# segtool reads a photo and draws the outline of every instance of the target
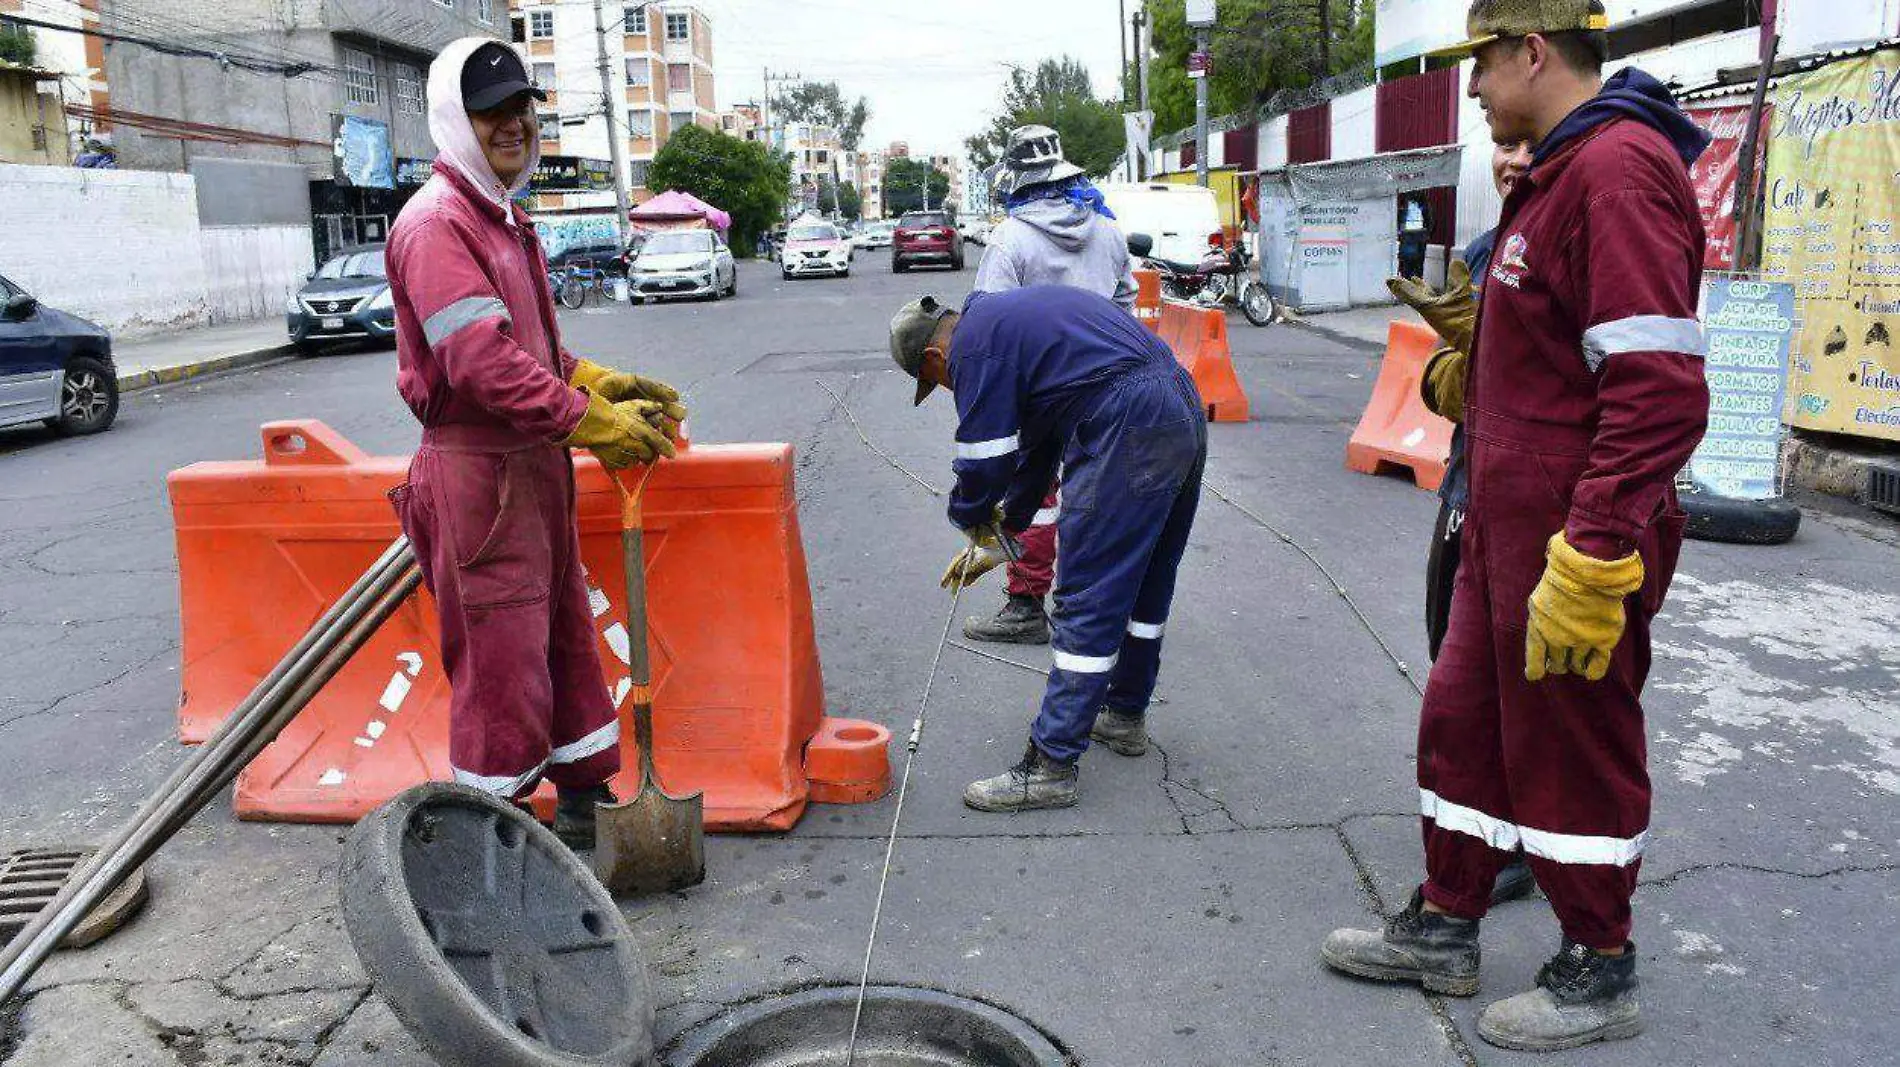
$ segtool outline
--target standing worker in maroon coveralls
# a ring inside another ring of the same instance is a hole
[[[1475,0],[1466,21],[1476,62],[1469,91],[1481,101],[1496,141],[1535,141],[1531,169],[1506,198],[1480,309],[1466,402],[1471,494],[1448,632],[1424,699],[1417,760],[1428,879],[1382,931],[1335,930],[1320,949],[1329,966],[1361,977],[1415,982],[1448,995],[1473,996],[1479,987],[1478,929],[1498,866],[1521,845],[1561,924],[1563,944],[1529,992],[1489,1005],[1479,1019],[1479,1035],[1503,1047],[1545,1052],[1640,1033],[1630,902],[1648,832],[1650,801],[1641,692],[1650,664],[1649,623],[1662,604],[1681,546],[1684,522],[1672,484],[1705,429],[1708,407],[1697,306],[1704,237],[1686,169],[1708,143],[1659,82],[1631,68],[1601,82],[1607,20],[1599,0]]]
[[[619,769],[618,720],[605,684],[579,551],[571,446],[587,447],[613,468],[675,454],[667,434],[685,414],[675,390],[575,358],[560,345],[544,255],[532,224],[510,197],[524,187],[539,157],[534,102],[543,97],[510,47],[488,38],[465,38],[450,45],[431,65],[428,87],[431,132],[439,151],[432,177],[399,215],[386,252],[398,327],[399,391],[425,428],[406,483],[391,494],[439,609],[443,662],[452,686],[450,759],[455,779],[505,798],[526,797],[545,774],[558,788],[556,831],[573,847],[592,847],[595,804],[613,801],[607,783]]]

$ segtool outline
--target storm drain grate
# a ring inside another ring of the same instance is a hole
[[[95,853],[92,848],[41,848],[22,850],[0,855],[0,945],[10,941],[44,908],[50,904],[68,880]],[[148,894],[144,870],[141,866],[84,918],[60,944],[65,948],[77,948],[92,944],[117,929],[144,904]]]
[[[1875,464],[1868,467],[1866,502],[1869,506],[1892,513],[1900,514],[1900,468]]]

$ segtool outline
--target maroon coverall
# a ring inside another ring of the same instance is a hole
[[[560,346],[542,248],[525,213],[481,196],[455,169],[438,161],[431,179],[402,212],[391,232],[386,256],[398,328],[399,392],[423,425],[422,441],[403,484],[390,494],[439,608],[442,652],[452,688],[450,760],[456,780],[507,798],[526,794],[544,774],[562,788],[583,788],[607,781],[619,770],[618,721],[603,676],[580,556],[572,462],[561,441],[579,424],[587,397],[565,383],[575,361]]]
[[[1505,203],[1481,309],[1467,398],[1471,496],[1447,636],[1425,695],[1417,755],[1430,901],[1463,918],[1484,915],[1497,867],[1521,844],[1569,939],[1597,949],[1621,948],[1631,928],[1630,902],[1648,830],[1650,801],[1641,692],[1650,664],[1650,621],[1662,603],[1680,551],[1684,521],[1672,483],[1704,431],[1708,408],[1697,307],[1704,236],[1684,163],[1666,138],[1642,122],[1617,117],[1577,137],[1523,177]],[[1559,529],[1577,550],[1605,560],[1640,552],[1646,581],[1626,602],[1627,628],[1604,680],[1590,683],[1574,673],[1525,681],[1527,603],[1545,568],[1546,542]]]

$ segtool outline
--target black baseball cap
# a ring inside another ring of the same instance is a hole
[[[496,41],[483,44],[471,53],[463,65],[460,82],[464,108],[469,111],[484,111],[497,106],[514,96],[526,91],[542,102],[547,99],[545,91],[533,85],[526,67],[516,52],[505,44]]]

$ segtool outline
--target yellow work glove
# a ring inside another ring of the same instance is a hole
[[[1445,346],[1436,352],[1426,366],[1421,383],[1421,393],[1424,404],[1431,411],[1455,423],[1464,422],[1466,379],[1469,356],[1453,347]]]
[[[1539,583],[1530,596],[1525,675],[1530,682],[1540,681],[1548,674],[1575,673],[1590,681],[1599,681],[1606,675],[1614,648],[1620,640],[1626,625],[1624,598],[1641,588],[1645,571],[1640,556],[1635,553],[1611,562],[1588,556],[1571,546],[1559,531],[1547,544],[1547,566]]]
[[[942,588],[953,592],[972,585],[985,574],[1009,561],[1011,557],[999,537],[1001,531],[1002,509],[997,507],[993,522],[987,525],[967,528],[963,531],[970,543],[952,559],[940,582]]]
[[[1454,259],[1448,272],[1447,287],[1443,292],[1435,292],[1420,279],[1390,278],[1387,282],[1388,289],[1400,300],[1417,310],[1448,345],[1468,355],[1471,350],[1478,310],[1477,299],[1471,284],[1469,268],[1463,261]]]
[[[663,417],[672,421],[667,435],[676,436],[678,423],[685,421],[687,411],[676,390],[662,382],[629,373],[615,371],[588,360],[579,359],[567,384],[584,389],[613,403],[636,400],[650,401],[664,406]]]
[[[663,404],[647,401],[629,401],[615,404],[596,394],[588,393],[588,407],[580,422],[562,443],[571,447],[587,447],[607,468],[616,469],[654,461],[658,457],[672,457],[677,453],[674,445],[653,420],[663,417]]]

